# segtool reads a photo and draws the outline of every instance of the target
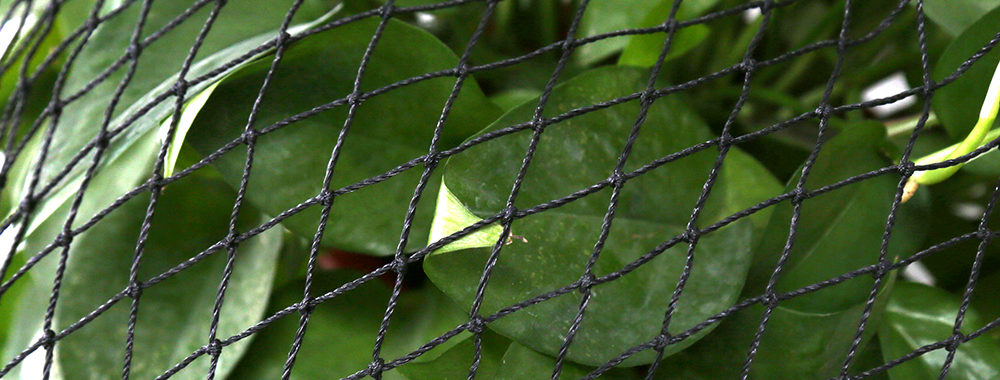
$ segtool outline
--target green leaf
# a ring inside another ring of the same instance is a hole
[[[972,308],[978,311],[988,319],[1000,317],[1000,300],[995,295],[995,291],[1000,288],[1000,272],[996,272],[989,275],[983,276],[978,279],[975,290],[972,294],[971,301]],[[986,334],[994,339],[1000,341],[1000,331],[993,329]],[[984,326],[976,325],[967,325],[972,328],[979,328]]]
[[[474,340],[471,334],[433,360],[413,362],[404,365],[399,368],[400,373],[410,380],[458,380],[467,379],[469,374],[474,355]],[[500,363],[509,344],[513,346],[510,341],[495,333],[487,331],[483,334],[481,357],[475,378],[496,379],[506,374]],[[460,339],[456,337],[451,340]]]
[[[783,301],[773,310],[751,367],[751,379],[823,379],[837,376],[853,340],[865,305],[863,301],[831,313],[805,312],[783,305],[789,301]],[[765,309],[762,305],[758,304],[728,316],[715,331],[689,348],[665,360],[657,372],[660,379],[672,379],[677,378],[706,380],[738,377]],[[860,347],[863,352],[880,324],[886,302],[895,281],[894,273],[878,295]]]
[[[488,314],[506,306],[569,284],[580,278],[600,229],[611,189],[606,189],[568,204],[514,222],[510,242],[505,246],[486,292],[482,312]],[[613,228],[594,271],[598,275],[608,274],[682,232],[718,152],[711,148],[634,178],[624,186]],[[567,358],[586,365],[599,365],[629,347],[657,335],[667,304],[684,264],[686,245],[681,243],[625,277],[596,287],[583,323]],[[629,102],[582,115],[549,127],[543,136],[515,206],[523,209],[559,198],[609,177],[640,108],[637,102]],[[455,207],[440,207],[436,215],[433,241],[475,221],[501,211],[531,135],[519,132],[480,144],[447,161],[443,182],[454,196]],[[764,215],[743,219],[701,238],[696,251],[697,261],[670,330],[676,333],[731,305],[742,286],[755,229],[763,227]],[[654,102],[625,170],[631,171],[653,160],[712,138],[709,129],[673,94]],[[766,170],[737,148],[731,150],[698,225],[705,226],[776,194],[779,186]],[[487,257],[500,232],[488,227],[466,239],[481,242],[460,247],[448,246],[424,259],[424,270],[438,287],[464,305],[471,305]],[[489,327],[525,346],[552,356],[557,352],[577,309],[580,297],[575,293],[543,302],[492,323]],[[618,66],[593,69],[555,88],[546,107],[546,117],[642,90],[647,75],[643,70]],[[486,130],[494,130],[529,120],[536,105],[531,101],[509,112]],[[649,363],[654,353],[646,352],[626,361],[626,365]]]
[[[242,55],[275,37],[276,32],[263,32],[277,28],[285,12],[292,1],[269,2],[264,6],[248,0],[228,2],[202,47],[197,60],[187,75],[188,80],[205,74]],[[202,9],[192,18],[143,50],[136,73],[120,100],[115,117],[110,124],[110,128],[118,127],[159,95],[170,90],[176,81],[176,74],[209,9]],[[93,90],[65,108],[42,172],[41,184],[46,184],[98,133],[110,98],[127,68],[126,64]],[[126,53],[130,34],[121,31],[132,31],[139,9],[134,5],[125,12],[102,24],[94,34],[68,76],[64,94],[74,93],[104,70],[113,61]],[[102,160],[101,169],[109,166],[152,130],[157,129],[174,110],[174,98],[168,98],[153,107],[111,142]],[[41,200],[28,228],[29,234],[72,197],[83,176],[90,158],[85,158],[82,164],[78,164],[52,192]],[[185,1],[174,0],[154,3],[145,31],[161,27],[192,4]],[[119,187],[109,188],[102,194],[107,204],[138,183],[122,180]],[[307,1],[299,15],[303,18],[311,17],[327,7],[318,0]],[[193,97],[214,82],[207,81],[191,86],[186,94]],[[289,29],[291,34],[300,32],[322,20],[322,18]],[[155,157],[160,147],[156,144],[146,149],[146,155]],[[223,75],[242,66],[237,65],[225,71]],[[246,23],[247,18],[258,22]]]
[[[506,111],[514,108],[530,100],[536,99],[542,93],[539,90],[527,88],[522,88],[520,89],[515,89],[502,92],[491,97],[491,100],[502,109]]]
[[[922,346],[948,339],[952,334],[960,299],[940,289],[914,283],[902,283],[889,300],[884,321],[878,333],[885,361],[894,360]],[[1000,377],[1000,346],[995,340],[982,336],[963,343],[959,346],[948,374],[948,379],[983,379]],[[890,379],[937,379],[948,352],[943,347],[889,369]],[[967,313],[961,331],[965,334],[971,333],[975,327],[983,325],[975,311],[970,309]]]
[[[454,77],[441,77],[408,85],[368,99],[358,108],[337,165],[331,188],[336,189],[385,172],[426,153],[438,118],[455,81]],[[340,27],[302,41],[288,50],[262,103],[257,125],[262,127],[350,94],[359,62],[378,21],[369,19]],[[344,105],[292,124],[258,139],[247,195],[249,201],[266,211],[277,214],[319,194],[325,169],[349,108]],[[355,252],[377,255],[391,255],[395,253],[404,216],[423,167],[417,167],[377,184],[337,197],[323,239],[324,246]],[[428,33],[398,21],[390,21],[367,67],[362,90],[369,91],[413,76],[454,67],[458,60],[451,51]],[[189,134],[188,142],[204,156],[241,135],[251,106],[270,63],[261,61],[235,73],[221,84],[198,116]],[[444,127],[439,149],[452,147],[493,119],[498,112],[471,78],[466,81]],[[419,205],[408,248],[425,246],[438,180],[429,184]],[[291,231],[311,238],[316,232],[321,207],[316,205],[282,222]],[[240,184],[245,158],[243,153],[224,155],[213,163],[233,186]]]
[[[798,221],[795,242],[776,287],[777,292],[790,291],[877,263],[886,222],[899,179],[896,175],[882,175],[827,192],[804,201]],[[841,133],[825,144],[814,164],[805,185],[807,189],[813,190],[889,164],[880,151],[885,142],[885,129],[880,123],[848,123]],[[754,262],[747,283],[750,294],[762,294],[786,243],[793,211],[790,201],[777,205],[759,246],[755,250]],[[871,276],[861,276],[822,290],[784,302],[799,311],[819,313],[836,312],[863,301],[875,283]],[[888,249],[888,258],[893,261],[908,256],[919,249],[926,223],[925,209],[918,201],[900,206]],[[786,186],[785,192],[793,191],[801,174],[796,174]]]
[[[672,0],[648,1],[637,2],[630,0],[605,0],[590,3],[580,23],[580,37],[586,37],[631,28],[654,26],[664,22],[672,4]],[[594,64],[617,53],[626,47],[629,43],[630,38],[617,37],[597,41],[580,46],[576,52],[576,57],[582,64],[589,65]],[[717,4],[720,0],[692,0],[683,2],[678,13],[687,17],[678,17],[679,21],[698,16]],[[662,35],[656,34],[652,39],[658,39],[662,45]],[[662,12],[662,16],[657,19],[651,15],[658,12]],[[700,32],[689,32],[694,39]],[[659,46],[654,54],[659,55]],[[675,46],[672,50],[679,47]]]
[[[980,109],[995,68],[1000,60],[1000,49],[995,49],[981,58],[955,81],[935,91],[932,103],[934,111],[952,138],[957,142],[965,137],[974,126],[978,118]],[[934,80],[940,81],[953,72],[964,62],[992,39],[1000,28],[1000,7],[986,14],[956,37],[941,55],[934,68]]]
[[[1000,1],[996,0],[928,0],[924,2],[924,10],[928,18],[940,26],[949,34],[953,36],[957,36],[979,19],[986,13],[1000,5]]]
[[[165,158],[163,173],[164,178],[172,176],[175,167],[188,132],[197,115],[221,81],[217,81],[209,86],[185,103],[180,114],[180,118],[176,127]],[[166,141],[170,128],[173,123],[173,115],[163,122],[159,129],[158,138],[162,141]]]
[[[371,281],[317,306],[311,314],[310,322],[292,373],[291,379],[342,378],[367,367],[371,362],[372,350],[390,293],[385,285],[376,281]],[[387,333],[381,356],[388,362],[411,352],[436,337],[467,321],[467,316],[459,311],[445,296],[431,287],[421,289],[403,290]],[[288,352],[299,325],[299,313],[293,313],[278,320],[256,334],[249,350],[231,378],[280,378]],[[359,277],[355,272],[350,271],[316,272],[313,295],[323,294]],[[459,350],[468,334],[463,332],[422,355],[414,362],[401,366],[400,370],[414,366],[418,362],[445,359],[452,351]],[[269,310],[273,313],[302,300],[303,281],[296,281],[274,293]],[[390,379],[402,378],[399,370],[385,372],[383,378]]]
[[[666,33],[656,33],[631,36],[618,61],[618,65],[629,65],[641,67],[650,67],[656,64],[664,44]],[[670,48],[663,61],[667,61],[680,56],[700,44],[708,35],[710,31],[709,26],[698,24],[678,30],[672,38]],[[674,0],[661,0],[657,6],[650,10],[642,20],[642,22],[629,27],[650,27],[661,25],[667,18],[673,5]],[[692,18],[698,14],[691,14],[693,8],[682,4],[677,13],[677,21]]]
[[[227,258],[224,249],[163,282],[144,290],[139,306],[132,374],[141,378],[155,377],[207,343],[209,327],[217,290]],[[57,330],[77,321],[129,285],[129,269],[132,264],[138,233],[146,213],[149,196],[145,193],[129,201],[73,240],[54,323]],[[139,280],[146,280],[176,266],[224,238],[227,233],[234,195],[224,183],[195,174],[165,188],[153,220],[139,270]],[[219,337],[232,335],[261,319],[270,293],[281,242],[281,230],[270,230],[241,243],[219,322]],[[119,377],[130,304],[126,297],[82,329],[59,341],[57,348],[58,365],[62,373],[97,378]],[[33,268],[35,291],[48,300],[59,249]],[[62,228],[63,220],[49,219],[27,242],[24,251],[33,254],[49,243]],[[245,342],[225,347],[217,374],[223,378],[246,348]],[[87,194],[99,193],[116,179],[123,167],[111,167],[109,171],[98,173]],[[203,357],[176,375],[182,378],[204,378],[210,361]],[[255,209],[244,207],[238,230],[244,231],[266,220]],[[35,309],[32,317],[41,322],[41,315]]]
[[[555,359],[537,352],[519,344],[513,342],[503,356],[498,376],[493,380],[517,380],[550,379],[555,365]],[[588,375],[594,369],[564,361],[559,379],[579,379]],[[623,369],[615,368],[601,375],[600,379],[637,379],[641,378],[640,372],[633,368]]]

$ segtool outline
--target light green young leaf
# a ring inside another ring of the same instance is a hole
[[[166,155],[163,170],[163,176],[168,177],[172,176],[176,164],[188,132],[197,115],[205,104],[212,93],[222,80],[213,83],[189,100],[182,108],[181,115]],[[173,120],[172,116],[161,124],[158,136],[160,141],[165,141]]]

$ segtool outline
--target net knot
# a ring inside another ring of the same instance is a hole
[[[381,8],[380,11],[380,15],[383,19],[387,19],[390,18],[393,12],[395,7],[391,4],[387,4]]]
[[[129,61],[136,60],[139,56],[141,52],[142,48],[137,44],[130,44],[126,51],[126,57]]]
[[[393,271],[400,274],[404,273],[407,267],[407,264],[404,258],[400,257],[393,260],[391,263]]]
[[[278,40],[277,41],[279,46],[282,45],[289,40],[292,36],[286,30],[282,30],[279,34],[278,36]]]
[[[576,40],[571,37],[568,37],[562,42],[561,47],[562,51],[566,51],[570,50],[573,46],[575,44]]]
[[[579,281],[579,290],[581,293],[589,291],[593,286],[596,279],[592,273],[585,273]]]
[[[206,347],[206,353],[214,357],[218,357],[221,353],[222,349],[222,345],[220,340],[216,339],[212,339]]]
[[[464,77],[468,75],[468,67],[467,65],[463,63],[463,64],[455,68],[455,75],[458,77]]]
[[[239,244],[238,236],[237,231],[234,230],[227,234],[223,241],[225,247],[235,249]]]
[[[142,283],[138,281],[134,283],[130,284],[126,290],[126,295],[131,298],[135,299],[141,296],[142,292]]]
[[[34,209],[37,204],[37,197],[31,196],[27,196],[20,202],[19,208],[25,212],[27,212]]]
[[[662,23],[660,26],[664,31],[668,33],[672,30],[676,30],[679,24],[677,20],[676,19],[670,18]]]
[[[801,188],[797,188],[793,190],[792,195],[793,195],[792,200],[793,203],[802,203],[807,197],[807,191]]]
[[[817,116],[824,118],[829,118],[832,113],[832,107],[828,104],[822,104],[817,107],[814,112]]]
[[[768,308],[773,309],[777,307],[779,300],[778,296],[774,293],[766,293],[761,300],[761,304]]]
[[[891,263],[886,261],[881,261],[875,265],[875,270],[872,274],[875,279],[883,278],[891,269]]]
[[[72,242],[73,238],[73,236],[66,233],[67,232],[62,232],[56,237],[55,241],[55,245],[60,246],[67,246]]]
[[[653,348],[657,351],[662,352],[668,344],[672,335],[667,332],[662,333],[657,335],[653,340]]]
[[[249,128],[241,136],[243,144],[250,145],[255,143],[257,138],[259,135],[259,131],[253,128]]]
[[[923,87],[921,92],[923,97],[926,98],[930,98],[930,97],[933,93],[937,87],[937,82],[930,78],[928,78],[926,83]]]
[[[513,220],[518,211],[517,207],[511,206],[506,208],[502,211],[500,215],[500,219],[501,223],[509,225]]]
[[[486,324],[482,317],[476,314],[469,322],[467,330],[474,334],[480,334],[485,330]]]
[[[436,152],[429,154],[424,158],[424,164],[425,168],[432,168],[436,167],[439,163],[441,159],[440,155]]]
[[[43,340],[43,345],[47,348],[51,348],[55,344],[56,340],[56,332],[51,329],[46,329],[43,333],[42,342]]]
[[[965,335],[960,332],[956,332],[948,339],[946,347],[945,347],[947,351],[952,352],[956,351],[959,347],[965,340]]]
[[[297,311],[302,315],[307,315],[311,314],[315,307],[308,299],[297,304],[296,307]]]
[[[319,196],[319,201],[322,206],[327,207],[331,206],[334,198],[332,191],[328,189],[323,189]]]
[[[612,175],[607,179],[614,187],[619,188],[623,186],[626,181],[624,174],[620,170],[615,170]]]
[[[179,78],[174,84],[172,88],[173,93],[175,96],[179,96],[187,91],[189,84],[184,78]]]
[[[991,231],[986,225],[979,227],[976,234],[978,239],[985,241],[988,240],[992,239],[993,231]]]
[[[362,99],[359,93],[353,92],[351,94],[347,95],[346,100],[349,105],[353,107],[355,107],[361,104],[362,103]]]
[[[385,362],[384,358],[378,357],[369,365],[368,369],[369,375],[373,376],[373,377],[378,375],[384,372]]]
[[[699,240],[701,232],[697,227],[691,226],[686,229],[683,235],[684,240],[691,244],[695,244]]]
[[[900,174],[907,177],[912,176],[915,170],[916,163],[910,160],[905,160],[907,161],[902,162],[897,166]]]
[[[95,142],[95,146],[99,149],[103,150],[107,148],[110,144],[110,140],[106,132],[104,131],[100,134]]]
[[[751,57],[746,57],[741,64],[741,70],[745,72],[752,72],[756,70],[757,66],[757,61]]]

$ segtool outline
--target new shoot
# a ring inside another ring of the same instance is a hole
[[[993,140],[1000,136],[1000,130],[990,131],[1000,108],[1000,64],[998,64],[991,81],[980,111],[978,121],[963,141],[923,157],[914,162],[918,165],[926,165],[945,161],[960,157],[970,153],[982,146],[984,142]],[[941,168],[915,172],[910,178],[904,188],[901,201],[905,202],[913,196],[920,185],[930,185],[942,182],[956,173],[968,161]]]

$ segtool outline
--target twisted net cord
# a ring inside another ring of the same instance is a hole
[[[547,126],[587,112],[594,111],[632,100],[640,100],[645,107],[648,101],[713,80],[733,72],[744,71],[747,78],[755,67],[778,63],[824,47],[837,46],[839,51],[872,38],[887,27],[898,14],[899,7],[876,30],[860,39],[851,42],[842,36],[837,41],[824,41],[788,53],[771,60],[755,63],[747,60],[721,71],[675,86],[653,91],[651,87],[640,93],[587,107],[583,107],[549,119],[541,119],[541,106],[531,122],[505,128],[436,154],[433,140],[428,154],[412,160],[382,175],[336,190],[330,190],[328,180],[320,194],[279,215],[272,220],[239,235],[232,225],[226,238],[173,269],[153,278],[150,281],[138,282],[133,273],[141,258],[143,235],[140,235],[132,272],[132,286],[96,309],[90,314],[58,333],[47,330],[47,335],[9,362],[0,374],[5,374],[29,353],[43,344],[50,353],[54,343],[97,317],[120,299],[130,296],[133,300],[133,311],[142,289],[149,287],[197,263],[215,251],[226,247],[231,261],[232,251],[239,242],[272,227],[289,216],[315,204],[324,204],[325,208],[332,204],[333,197],[376,184],[424,162],[426,177],[437,160],[465,150],[470,146],[531,127],[538,135]],[[288,307],[239,334],[222,341],[210,337],[210,343],[189,356],[190,360],[186,359],[160,377],[168,377],[191,362],[194,358],[207,353],[216,358],[220,349],[267,326],[276,319],[295,311],[303,312],[302,321],[307,321],[309,312],[318,304],[342,294],[371,279],[394,269],[401,279],[405,264],[417,261],[429,252],[491,223],[499,221],[508,228],[512,220],[555,208],[611,185],[617,189],[627,180],[667,163],[715,145],[720,148],[720,158],[729,145],[772,133],[804,120],[819,117],[822,120],[834,114],[895,101],[909,95],[920,94],[929,97],[933,90],[951,82],[997,44],[997,37],[963,64],[958,70],[940,83],[930,81],[926,69],[926,54],[922,58],[925,71],[924,85],[890,97],[869,102],[846,105],[838,107],[821,107],[815,111],[805,113],[789,120],[744,136],[731,138],[724,133],[723,136],[705,143],[699,144],[650,163],[631,173],[616,173],[609,179],[559,199],[524,210],[516,210],[512,206],[500,213],[430,245],[431,245],[405,258],[398,252],[394,262],[355,280],[334,291],[311,299],[307,290],[303,302]],[[326,104],[257,131],[252,128],[253,116],[256,113],[252,111],[247,127],[248,135],[225,146],[216,153],[187,169],[167,178],[156,178],[156,174],[145,184],[133,189],[75,231],[69,228],[71,222],[66,223],[63,234],[52,244],[34,256],[0,288],[0,292],[5,292],[12,284],[49,252],[57,247],[63,247],[63,261],[73,237],[81,233],[129,199],[148,189],[155,195],[162,187],[217,159],[219,156],[245,142],[248,147],[247,162],[244,170],[244,180],[251,169],[253,142],[257,137],[334,107],[349,104],[353,109],[366,99],[402,86],[440,76],[458,76],[453,94],[457,94],[463,77],[474,72],[520,63],[560,47],[567,57],[569,51],[578,46],[605,38],[631,34],[666,32],[670,35],[677,29],[730,15],[755,7],[760,8],[766,16],[770,8],[791,4],[793,1],[769,4],[770,2],[756,2],[679,23],[667,22],[657,27],[621,31],[574,41],[572,37],[545,47],[521,57],[463,69],[463,63],[458,68],[422,75],[366,93],[359,91],[356,83],[354,94],[348,97]],[[832,190],[883,174],[902,172],[905,177],[916,170],[924,170],[962,163],[997,146],[996,140],[970,154],[940,164],[916,166],[904,159],[900,165],[892,166],[859,175],[820,189],[810,191],[803,189],[783,194],[724,219],[705,229],[690,229],[684,235],[672,238],[634,262],[627,265],[621,270],[595,279],[587,276],[570,285],[508,307],[486,318],[473,315],[473,319],[423,346],[419,350],[381,366],[376,347],[373,365],[353,375],[353,378],[366,375],[379,376],[382,370],[387,370],[413,359],[463,330],[481,330],[485,324],[534,304],[569,292],[575,289],[584,289],[618,278],[641,266],[666,249],[684,240],[693,246],[692,237],[712,231],[743,217],[785,200],[792,200],[795,203]],[[978,232],[959,236],[917,254],[897,264],[885,265],[884,259],[881,263],[785,294],[767,294],[746,300],[687,331],[665,339],[660,337],[626,352],[609,363],[612,366],[629,355],[632,351],[651,348],[661,350],[661,347],[678,342],[727,315],[761,301],[766,304],[808,293],[864,274],[874,273],[878,279],[889,271],[961,241],[978,237],[983,242],[977,252],[977,263],[981,262],[982,248],[994,233],[982,226]],[[102,126],[102,132],[56,178],[35,195],[29,194],[13,217],[4,222],[4,227],[8,227],[19,218],[27,218],[31,213],[33,204],[44,197],[92,149],[98,150],[90,167],[84,175],[84,183],[88,182],[107,142],[153,107],[150,105],[131,117],[129,120],[115,129],[105,130],[106,125]],[[416,11],[418,8],[423,10],[442,8],[466,3],[467,1],[454,1],[425,7],[393,8],[391,3],[382,8],[332,22],[299,36],[286,36],[287,22],[285,23],[279,36],[256,49],[255,54],[277,47],[278,52],[267,77],[266,83],[280,60],[280,52],[286,44],[312,34],[367,17],[381,15],[383,24],[393,15],[406,10]],[[134,66],[140,48],[156,40],[148,38],[141,44],[133,37],[130,52],[104,72],[108,74],[99,76],[80,92],[64,99],[59,99],[57,91],[52,103],[46,108],[45,116],[51,117],[55,127],[58,123],[58,114],[66,104],[78,98],[108,77],[116,69],[126,62]],[[21,110],[21,102],[27,94],[30,86],[26,84],[25,69],[28,65],[23,65],[18,90],[7,107],[14,106],[9,112],[5,112],[5,128],[15,122]],[[183,80],[184,74],[179,76],[182,85],[162,94],[150,104],[155,104],[176,95],[176,104],[183,104],[184,90],[198,81],[210,80],[226,70],[219,70],[188,81]],[[996,320],[974,333],[964,337],[960,335],[953,337],[943,347],[956,346],[997,325]],[[215,319],[222,302],[228,275],[231,274],[231,262],[227,264],[226,274],[220,286],[216,302],[216,312],[212,314]],[[208,1],[200,1],[183,13],[182,17],[167,25],[172,28],[182,22],[194,12],[194,10],[209,3]],[[969,285],[963,298],[963,310],[967,307],[968,297],[974,287],[978,264],[975,263]],[[78,50],[86,42],[90,32],[99,22],[84,25],[83,32],[74,33],[73,36],[83,36],[83,43],[76,46]],[[294,355],[302,341],[299,338],[290,352],[288,364],[286,365],[286,377],[294,363]],[[60,2],[53,3],[45,16],[50,21],[42,23],[51,27],[51,19],[57,13]],[[148,229],[155,208],[155,201],[151,200],[143,230]],[[900,359],[908,360],[934,348],[935,345],[926,346]],[[918,1],[918,29],[923,40],[923,29],[922,3]],[[103,16],[101,22],[120,13],[121,10],[135,1],[126,2],[123,6]],[[894,361],[861,375],[873,373],[872,371],[881,371],[903,361]],[[50,303],[52,306],[58,300],[58,283],[55,284]],[[557,75],[553,75],[543,95],[543,100],[549,93]],[[332,175],[337,148],[335,147],[327,177]],[[388,308],[382,325],[386,327],[391,315],[392,304]],[[211,26],[213,18],[206,21],[199,42]],[[25,63],[37,51],[37,43],[30,50],[30,54],[25,54]],[[8,148],[13,144],[13,128],[8,130]],[[234,203],[233,215],[237,215],[241,202],[241,197]],[[742,104],[747,96],[748,87],[745,88],[737,104]],[[712,181],[712,173],[701,198],[706,197]],[[41,123],[42,116],[36,121],[30,132],[33,134]],[[193,52],[186,61],[182,73],[190,67]],[[607,365],[594,370],[592,377],[609,368]],[[44,161],[46,149],[41,150],[38,169]],[[419,186],[415,189],[414,201],[419,197],[423,187]],[[111,112],[120,95],[114,96],[108,114]],[[162,29],[149,37],[161,36],[169,30]],[[51,141],[52,127],[46,133],[46,144]],[[215,14],[224,6],[224,2],[216,2]],[[441,122],[446,118],[449,105],[446,105],[441,117]],[[4,70],[10,67],[12,60],[6,61],[1,65]],[[412,221],[412,213],[408,212],[404,226]],[[123,377],[128,377],[128,360],[123,370]],[[961,322],[962,312],[956,320],[956,333]],[[161,149],[159,164],[162,165],[162,153],[167,148],[166,144]],[[61,72],[66,72],[72,60],[68,60]],[[315,247],[310,256],[311,265],[315,260]],[[916,135],[915,131],[904,158],[906,157]],[[358,82],[363,72],[364,64],[359,67]],[[398,296],[398,285],[394,290],[391,300]],[[850,15],[850,7],[845,7],[845,19]],[[2,175],[6,175],[10,164],[5,164]],[[376,339],[384,339],[384,327]],[[440,128],[435,128],[435,142],[440,133]],[[286,18],[287,21],[294,12],[295,6],[289,12]],[[470,370],[470,377],[475,374],[475,363]],[[891,226],[892,215],[887,225],[888,236]],[[697,217],[697,207],[693,213],[692,223]],[[679,297],[682,286],[679,285],[675,297]],[[577,21],[582,14],[583,6],[577,13]],[[265,92],[267,85],[262,86],[259,96]],[[719,159],[713,172],[717,171],[722,158]],[[484,272],[484,280],[489,272],[489,264]],[[65,41],[59,45],[64,48],[70,45]],[[582,317],[585,305],[582,306],[578,315]],[[500,247],[495,249],[496,253],[491,256],[499,256]],[[254,54],[247,54],[243,60],[250,59]],[[16,159],[16,153],[7,162],[13,162]],[[127,85],[127,80],[121,83],[119,89]],[[634,133],[642,122],[638,119]],[[23,148],[27,136],[17,149]],[[864,322],[861,323],[859,331],[864,331]],[[305,322],[302,323],[302,332],[299,335],[304,334]],[[51,357],[47,358],[47,366],[51,365]],[[347,129],[349,121],[346,123],[341,136]],[[37,79],[37,73],[27,79]],[[9,113],[14,115],[13,119],[6,118]],[[10,20],[11,12],[3,17]],[[406,226],[401,240],[405,240]],[[81,194],[87,185],[81,185]],[[18,1],[30,5],[31,1]],[[377,34],[373,37],[373,43],[377,41]],[[613,217],[606,218],[608,225]],[[600,248],[595,246],[595,256]],[[558,366],[553,373],[558,376]],[[946,373],[948,364],[941,371]],[[516,196],[516,188],[510,198]],[[477,297],[477,302],[481,302],[481,295]],[[845,361],[845,369],[851,357]],[[525,159],[525,168],[530,159]],[[245,183],[240,184],[245,192]],[[669,310],[665,322],[669,321]],[[495,2],[490,2],[490,10]],[[614,201],[608,209],[613,209]],[[474,40],[469,43],[470,50]],[[740,107],[734,109],[734,115]],[[993,201],[988,208],[991,211]],[[50,58],[57,56],[50,53]],[[794,226],[789,233],[794,233]],[[16,58],[17,53],[10,55]],[[197,42],[192,50],[196,50]],[[148,7],[148,1],[143,4]],[[831,77],[831,82],[837,75]],[[908,2],[901,2],[901,6]]]

